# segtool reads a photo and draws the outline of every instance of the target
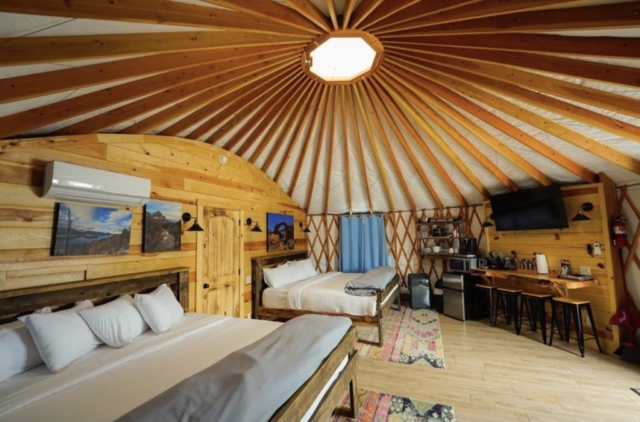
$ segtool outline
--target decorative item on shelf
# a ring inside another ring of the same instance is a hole
[[[433,246],[432,249],[433,253],[440,253],[441,249],[441,247],[436,245],[437,246]]]
[[[588,216],[584,214],[584,211],[588,212],[592,210],[594,208],[593,204],[589,202],[582,203],[576,214],[571,220],[572,221],[588,221],[592,219],[588,217]]]
[[[203,232],[204,230],[198,223],[197,218],[194,218],[194,222],[191,226],[187,231]],[[190,213],[183,213],[182,215],[182,219],[184,223],[191,221],[192,217]]]
[[[254,226],[250,231],[255,232],[262,232],[258,222],[256,222]],[[246,220],[246,224],[249,226],[251,226],[253,222],[254,221],[250,218],[247,218]]]
[[[311,233],[311,231],[308,226],[305,228],[304,228],[303,232],[306,233]],[[300,222],[299,225],[300,228],[303,228],[304,226],[302,222]]]

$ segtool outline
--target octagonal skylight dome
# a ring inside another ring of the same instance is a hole
[[[359,37],[331,37],[325,41],[311,52],[312,64],[309,70],[314,74],[326,81],[350,81],[370,71],[374,63],[377,52],[363,39]]]

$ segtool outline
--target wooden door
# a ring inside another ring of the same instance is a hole
[[[198,268],[199,274],[196,293],[196,308],[199,313],[223,315],[241,317],[241,269],[243,245],[240,227],[241,216],[239,211],[225,210],[204,207],[202,214],[202,225],[205,231],[198,235]]]

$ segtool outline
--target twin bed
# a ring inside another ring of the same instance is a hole
[[[57,374],[51,374],[44,364],[0,382],[0,421],[18,421],[33,420],[66,421],[157,420],[157,415],[152,413],[143,418],[138,409],[158,406],[158,399],[164,404],[167,393],[187,384],[206,368],[211,367],[216,372],[224,372],[218,362],[226,363],[229,357],[250,349],[250,353],[260,353],[273,347],[283,356],[289,349],[298,356],[307,352],[302,344],[293,345],[273,336],[288,325],[270,321],[190,314],[186,314],[168,331],[158,335],[148,331],[123,348],[99,347],[74,362]],[[347,391],[351,393],[350,416],[355,417],[356,409],[354,401],[356,386],[355,374],[358,363],[355,329],[347,321],[327,353],[319,358],[319,364],[301,381],[302,385],[273,409],[259,407],[273,400],[269,393],[280,377],[272,372],[263,384],[251,382],[250,388],[268,396],[250,398],[247,408],[255,409],[242,416],[248,420],[293,421],[326,420],[341,403]],[[16,315],[34,311],[45,306],[63,307],[80,300],[90,299],[99,304],[126,294],[148,292],[163,284],[169,285],[185,311],[188,304],[188,269],[181,268],[84,282],[0,292],[0,320],[14,319]],[[237,415],[237,399],[227,394],[233,384],[242,381],[244,371],[237,371],[232,377],[217,381],[223,393],[210,394],[200,391],[203,402],[215,400],[226,402],[217,404],[227,408],[224,415]],[[180,410],[162,410],[163,420],[179,420]],[[226,416],[216,420],[235,422],[244,419]],[[252,346],[270,339],[275,339],[262,349]],[[261,378],[263,373],[261,368],[255,380]],[[201,420],[212,420],[209,416]]]
[[[395,303],[400,310],[400,295],[399,276],[395,274],[387,280],[385,288],[374,296],[356,296],[345,293],[345,285],[361,275],[353,273],[333,273],[319,274],[313,277],[279,287],[269,287],[265,281],[265,269],[272,269],[291,262],[307,259],[307,252],[295,252],[291,253],[252,258],[252,279],[253,317],[259,319],[289,319],[308,314],[337,315],[348,317],[355,325],[378,326],[379,344],[381,348],[384,342],[383,329],[383,319],[388,315],[391,305]]]

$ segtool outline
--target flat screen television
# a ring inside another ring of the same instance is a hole
[[[544,229],[559,229],[569,227],[561,190],[559,185],[550,186],[525,190],[494,196],[490,198],[493,219],[497,231],[510,231]]]

